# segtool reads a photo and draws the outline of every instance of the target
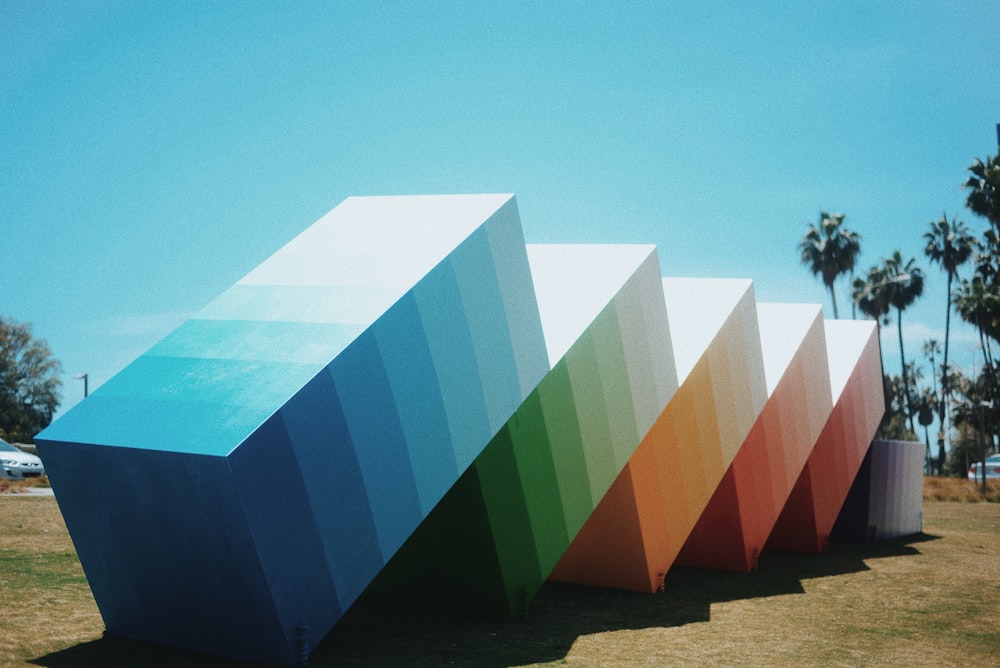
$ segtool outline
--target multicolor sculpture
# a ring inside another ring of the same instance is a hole
[[[514,198],[509,195],[350,198],[330,212],[35,438],[108,633],[244,659],[291,665],[301,661],[360,595],[397,596],[495,617],[519,617],[546,578],[653,592],[680,554],[693,564],[748,569],[770,533],[775,547],[821,550],[882,411],[880,361],[871,323],[823,324],[816,306],[756,305],[750,280],[661,279],[655,247],[638,245],[525,245]]]
[[[528,252],[552,369],[378,578],[375,595],[408,598],[490,617],[519,618],[618,475],[675,390],[677,384],[655,247],[637,246],[528,246]]]

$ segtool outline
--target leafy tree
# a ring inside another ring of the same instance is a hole
[[[933,423],[935,408],[935,404],[937,400],[936,392],[932,389],[923,387],[916,397],[916,410],[918,418],[918,423],[923,427],[925,438],[925,471],[929,474],[933,473],[934,468],[931,456],[931,448],[928,428]]]
[[[976,327],[984,359],[984,377],[991,389],[991,394],[997,395],[996,364],[993,357],[990,340],[1000,341],[1000,293],[977,273],[971,280],[964,279],[953,295],[956,310],[962,319]]]
[[[972,382],[959,368],[952,375],[952,391],[950,395],[951,405],[949,409],[951,416],[950,428],[955,432],[951,435],[949,453],[945,468],[941,471],[941,475],[964,476],[970,465],[969,456],[970,429],[977,429],[970,396],[974,393]]]
[[[32,337],[31,324],[19,324],[15,320],[0,316],[0,437],[10,441],[31,441],[35,434],[50,423],[60,401],[59,393],[61,365],[54,359],[46,341]]]
[[[963,187],[969,190],[966,202],[966,206],[975,213],[988,219],[993,226],[1000,230],[1000,155],[988,157],[985,163],[977,158],[968,170],[972,174],[965,183]]]
[[[844,214],[821,212],[818,226],[811,224],[799,244],[801,262],[809,268],[813,275],[819,275],[830,293],[833,306],[834,318],[839,318],[834,285],[839,276],[853,272],[856,259],[860,252],[860,238],[858,234],[843,227]]]
[[[883,375],[883,387],[886,409],[876,434],[877,439],[891,440],[916,441],[917,437],[914,431],[906,426],[907,412],[907,400],[902,377],[897,376]]]
[[[930,223],[930,230],[923,235],[926,242],[924,251],[931,262],[940,264],[947,274],[945,334],[941,375],[941,399],[937,402],[939,423],[941,427],[940,436],[938,440],[938,468],[942,468],[945,457],[945,435],[949,387],[948,370],[952,284],[957,275],[959,267],[967,263],[980,244],[963,222],[953,218],[949,223],[946,212],[936,221]]]
[[[1000,403],[985,374],[979,374],[977,378],[971,380],[956,370],[954,377],[951,412],[953,417],[952,426],[958,435],[952,442],[946,473],[960,477],[966,477],[971,463],[981,460],[980,441],[980,429],[985,426],[985,431],[982,435],[990,450],[995,450],[996,446],[994,441],[995,425],[1000,424]],[[983,401],[988,403],[992,398],[992,407],[980,406]]]

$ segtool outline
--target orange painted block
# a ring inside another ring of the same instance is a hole
[[[767,402],[676,559],[678,565],[748,572],[756,568],[757,560],[830,415],[832,403],[824,328],[819,305],[759,304],[757,309],[768,394]]]
[[[826,321],[825,325],[834,408],[769,538],[767,546],[777,549],[813,553],[826,551],[829,536],[884,413],[881,355],[875,323],[868,321],[839,321]]]
[[[674,354],[680,386],[554,570],[550,579],[599,586],[650,592],[661,588],[663,579],[764,406],[767,392],[752,286],[747,280],[664,279],[663,283]]]

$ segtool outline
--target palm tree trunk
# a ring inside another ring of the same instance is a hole
[[[942,374],[941,401],[939,405],[939,429],[937,466],[939,475],[942,474],[946,456],[945,452],[946,418],[950,391],[948,375],[948,356],[950,331],[951,291],[953,272],[948,272],[947,285],[947,293],[946,328],[944,346]]]
[[[851,298],[851,316],[852,320],[857,319],[856,311],[857,309],[857,304],[855,300]],[[853,269],[852,269],[849,277],[850,285],[853,285],[855,277],[855,273]]]
[[[901,317],[902,313],[902,309],[897,308],[897,315],[898,335],[901,355],[904,402],[904,409],[909,421],[910,431],[915,434],[913,418],[913,411],[911,410],[910,391],[903,344]]]
[[[829,291],[830,291],[833,308],[834,319],[839,319],[837,308],[837,304],[834,289],[834,285],[831,283],[829,286]]]

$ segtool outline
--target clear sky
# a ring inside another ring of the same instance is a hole
[[[965,220],[978,234],[987,224],[965,210],[961,186],[972,159],[997,153],[995,124],[1000,121],[1000,0],[953,2],[457,2],[258,2],[1,0],[0,19],[0,313],[32,325],[64,365],[63,411],[82,398],[82,383],[72,376],[86,372],[94,389],[344,198],[353,195],[515,192],[528,242],[630,242],[658,244],[664,276],[752,277],[761,301],[817,302],[831,312],[824,286],[799,263],[796,243],[821,210],[845,212],[847,226],[862,234],[862,271],[897,248],[920,261],[928,275],[926,295],[904,318],[908,356],[931,336],[944,339],[945,275],[923,257],[921,235],[944,210]],[[974,334],[958,324],[951,357],[965,367],[972,363]],[[898,344],[887,334],[883,350],[887,370],[898,373]],[[849,314],[846,283],[841,285],[840,315]]]

